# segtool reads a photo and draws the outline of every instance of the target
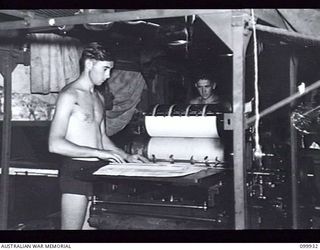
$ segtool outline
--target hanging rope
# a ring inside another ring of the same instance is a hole
[[[255,99],[255,114],[256,118],[254,126],[255,130],[255,134],[254,138],[255,144],[254,156],[258,159],[260,164],[261,164],[262,150],[261,151],[259,132],[259,123],[260,119],[259,108],[259,99],[258,78],[258,57],[257,44],[257,40],[254,11],[255,10],[251,9],[251,18],[253,34],[254,55],[254,79]]]

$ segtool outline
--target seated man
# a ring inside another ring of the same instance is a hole
[[[232,109],[230,103],[228,103],[224,101],[217,95],[216,91],[217,83],[206,76],[203,76],[199,78],[195,85],[199,92],[200,96],[195,98],[190,101],[190,104],[220,104],[229,111]]]

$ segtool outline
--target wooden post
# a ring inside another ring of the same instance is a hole
[[[11,100],[12,84],[12,80],[13,62],[11,55],[11,48],[9,48],[0,52],[2,62],[1,63],[0,69],[4,79],[4,118],[2,126],[2,142],[1,163],[1,167],[0,198],[0,230],[7,230],[8,224],[8,216],[9,194],[9,169],[11,150]]]
[[[233,139],[234,161],[234,186],[235,208],[235,229],[247,229],[247,205],[246,182],[246,156],[245,133],[244,100],[245,102],[245,59],[246,43],[245,32],[246,34],[245,26],[245,22],[247,15],[240,11],[234,11],[232,18],[232,34],[233,56]]]

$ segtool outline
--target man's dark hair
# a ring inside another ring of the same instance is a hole
[[[213,77],[207,74],[199,74],[201,75],[197,75],[196,78],[195,84],[199,82],[197,81],[204,80],[208,80],[212,86],[217,86],[217,83]]]
[[[113,61],[113,58],[110,52],[105,49],[102,45],[97,42],[93,42],[89,44],[89,45],[85,47],[83,51],[79,62],[80,64],[80,71],[81,73],[84,69],[85,60],[90,59],[94,59],[100,61]]]

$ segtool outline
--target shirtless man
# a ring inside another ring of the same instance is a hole
[[[231,104],[221,99],[215,92],[215,90],[217,86],[216,82],[212,81],[209,77],[205,76],[201,76],[198,80],[195,85],[199,92],[200,96],[195,98],[190,101],[190,104],[220,104],[222,108],[223,107],[224,111],[231,112],[232,108]]]
[[[58,98],[56,106],[55,114],[52,121],[49,136],[49,151],[58,154],[63,155],[65,159],[60,170],[60,186],[62,194],[61,205],[61,229],[89,229],[90,227],[87,221],[89,214],[89,201],[92,194],[92,184],[75,178],[73,174],[81,169],[92,168],[98,168],[108,163],[106,161],[120,162],[147,162],[147,159],[138,155],[129,155],[117,147],[107,136],[105,130],[104,100],[102,95],[94,88],[100,85],[110,77],[110,72],[113,67],[113,62],[111,56],[102,46],[97,43],[91,43],[83,52],[80,61],[80,65],[81,73],[78,79],[64,87],[61,91]]]

